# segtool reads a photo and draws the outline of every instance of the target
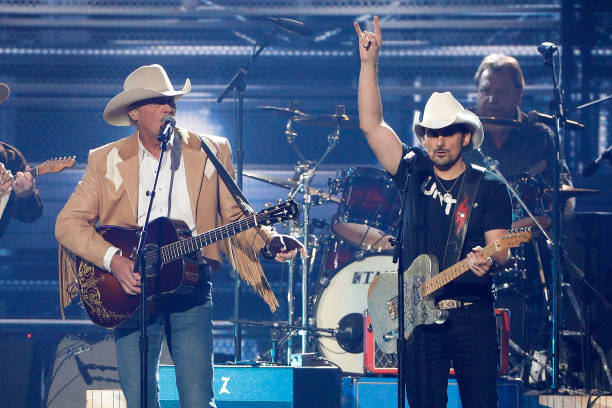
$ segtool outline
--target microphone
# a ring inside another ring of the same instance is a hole
[[[548,59],[558,50],[557,46],[553,43],[549,42],[542,42],[537,48],[538,52],[546,59]]]
[[[305,26],[305,24],[299,21],[286,18],[280,18],[268,17],[267,20],[274,22],[278,27],[290,33],[298,35],[307,36],[312,35],[312,30]]]
[[[176,120],[172,115],[164,117],[157,137],[158,141],[162,142],[164,141],[168,141],[173,131],[176,124]]]
[[[606,158],[612,162],[612,145],[610,145],[604,152],[595,159],[588,164],[583,170],[582,175],[585,177],[589,177],[599,168],[601,161],[605,160]]]

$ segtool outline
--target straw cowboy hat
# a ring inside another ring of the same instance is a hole
[[[153,65],[143,66],[135,70],[125,79],[124,86],[124,91],[112,98],[108,103],[104,111],[104,118],[106,122],[114,126],[127,126],[131,125],[128,113],[130,106],[137,102],[153,98],[174,96],[175,102],[183,95],[191,91],[191,84],[189,79],[186,80],[182,90],[175,90],[172,85],[163,67],[157,64]]]
[[[472,130],[471,143],[472,149],[476,149],[483,143],[484,134],[482,124],[477,116],[472,112],[467,110],[448,92],[440,93],[434,92],[430,97],[425,106],[422,123],[419,119],[420,117],[419,111],[415,113],[413,124],[413,130],[421,143],[425,133],[425,129],[439,129],[456,124],[467,124]]]
[[[9,97],[10,93],[10,89],[8,85],[4,83],[0,83],[0,104],[2,103]]]

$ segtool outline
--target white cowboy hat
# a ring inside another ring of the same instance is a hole
[[[129,126],[131,123],[128,115],[128,111],[131,105],[137,102],[153,98],[173,96],[176,102],[182,95],[191,92],[191,84],[189,79],[186,80],[182,90],[175,90],[172,85],[163,67],[157,64],[140,67],[128,75],[124,83],[124,91],[115,96],[108,102],[103,115],[106,122],[114,126]]]
[[[0,104],[2,103],[9,97],[10,93],[10,89],[8,85],[4,83],[0,83]]]
[[[482,124],[477,115],[472,112],[467,110],[448,92],[440,93],[435,91],[426,103],[423,115],[423,120],[421,123],[419,112],[416,111],[413,122],[413,130],[420,142],[425,133],[425,128],[434,129],[439,129],[456,124],[467,124],[473,131],[471,138],[472,149],[476,149],[482,144],[484,136],[483,128]]]

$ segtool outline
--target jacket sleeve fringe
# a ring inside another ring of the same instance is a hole
[[[234,269],[237,270],[241,278],[251,286],[259,296],[261,296],[272,312],[276,311],[279,305],[278,301],[271,288],[264,273],[255,250],[251,247],[245,247],[243,243],[237,239],[231,238],[223,241],[223,251]]]
[[[78,294],[78,292],[70,289],[75,287],[77,283],[76,272],[76,262],[74,254],[60,244],[58,248],[59,287],[60,312],[62,319],[65,319],[64,309],[67,307]]]

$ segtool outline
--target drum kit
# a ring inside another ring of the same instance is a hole
[[[293,279],[295,262],[289,263],[287,336],[284,340],[288,362],[294,346],[292,339],[296,334],[302,337],[301,353],[307,352],[311,348],[317,348],[324,358],[339,366],[346,373],[359,373],[363,372],[363,313],[367,306],[367,293],[370,283],[377,274],[397,271],[397,265],[392,262],[392,240],[400,209],[400,194],[388,175],[383,169],[372,167],[351,167],[337,172],[335,177],[329,179],[327,191],[310,185],[318,167],[335,146],[343,130],[359,128],[358,121],[345,113],[341,104],[332,115],[309,115],[291,107],[259,106],[261,110],[287,118],[285,130],[286,139],[299,158],[292,178],[277,178],[258,173],[244,171],[243,176],[288,189],[288,198],[294,198],[298,193],[302,193],[302,218],[289,226],[290,233],[303,241],[309,255],[301,263],[302,281],[302,317],[295,326],[294,312]],[[332,129],[328,137],[328,148],[316,162],[307,160],[294,142],[298,134],[294,128],[296,124]],[[337,209],[329,222],[310,218],[311,207],[325,203],[337,204]],[[320,233],[314,234],[315,227],[320,227]]]
[[[274,325],[286,329],[284,339],[275,344],[286,344],[286,361],[289,362],[294,346],[293,337],[301,336],[301,353],[314,347],[327,360],[338,366],[346,373],[362,373],[364,364],[363,341],[363,313],[367,306],[367,295],[370,283],[379,273],[397,272],[397,265],[392,262],[392,239],[399,218],[400,194],[387,173],[379,168],[363,166],[340,170],[328,183],[328,191],[312,187],[311,182],[319,165],[333,149],[340,138],[341,130],[358,128],[358,121],[345,113],[343,106],[338,106],[334,115],[309,115],[291,107],[259,106],[261,110],[286,118],[285,136],[299,158],[292,178],[275,178],[264,174],[245,171],[243,176],[288,189],[290,199],[302,193],[302,219],[289,226],[290,233],[303,241],[309,257],[302,260],[302,318],[294,319],[294,277],[295,261],[289,264],[287,325]],[[540,176],[524,175],[508,184],[516,193],[513,208],[514,227],[539,225],[546,229],[550,225],[549,208],[552,193]],[[505,269],[495,279],[493,289],[497,297],[511,296],[520,298],[528,283],[526,272],[525,253],[520,250],[514,252]],[[307,160],[294,142],[296,138],[295,123],[332,129],[328,137],[328,148],[316,162]],[[337,209],[329,222],[310,218],[311,207],[325,203],[337,204]],[[598,193],[594,190],[562,186],[560,191],[562,199]],[[483,122],[500,126],[516,126],[493,118],[484,118]],[[546,288],[545,276],[540,272],[540,284]],[[313,232],[317,226],[321,230],[317,235]]]

